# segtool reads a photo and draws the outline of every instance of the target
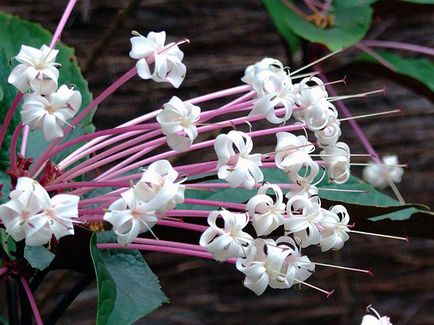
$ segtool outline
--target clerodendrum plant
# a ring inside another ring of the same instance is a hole
[[[162,108],[138,117],[114,128],[71,137],[67,137],[95,108],[123,84],[135,76],[159,82],[168,82],[177,88],[185,78],[186,70],[180,45],[188,41],[166,43],[166,32],[151,32],[144,36],[134,32],[130,57],[137,60],[136,65],[85,107],[82,107],[82,94],[72,86],[59,83],[59,64],[55,61],[59,51],[55,47],[75,1],[70,1],[50,44],[36,47],[24,45],[12,60],[16,62],[6,81],[19,91],[3,122],[0,133],[1,143],[19,104],[21,120],[11,137],[9,173],[11,190],[5,203],[0,206],[0,219],[7,235],[20,245],[24,242],[29,252],[37,248],[54,252],[64,236],[73,236],[78,227],[97,232],[111,229],[118,241],[94,244],[93,250],[123,249],[112,252],[121,255],[123,250],[139,250],[195,256],[234,264],[245,276],[244,285],[260,296],[268,286],[281,289],[299,285],[307,286],[329,295],[334,291],[315,286],[308,281],[317,266],[333,267],[370,274],[369,270],[320,263],[310,260],[300,249],[317,245],[322,252],[341,249],[352,233],[365,234],[352,228],[348,210],[340,203],[325,209],[320,199],[322,191],[340,191],[330,184],[345,184],[350,178],[351,157],[371,158],[375,161],[365,170],[365,177],[380,187],[399,182],[402,175],[402,168],[393,156],[381,162],[346,108],[340,104],[344,117],[340,117],[333,103],[352,96],[336,96],[320,72],[305,72],[319,61],[294,71],[275,59],[267,58],[247,67],[240,86],[186,100],[173,96]],[[22,256],[11,256],[2,250],[1,277],[15,276],[25,291],[38,324],[43,322],[28,282],[34,273],[20,273],[19,265],[26,263]],[[368,153],[352,154],[348,145],[340,141],[340,123],[350,120]],[[50,144],[35,160],[26,155],[30,131],[39,130]],[[174,238],[179,231],[197,233],[198,243],[177,242],[170,237],[161,239],[155,225],[172,228]],[[263,137],[274,143],[274,149],[261,152],[253,146]],[[194,163],[172,164],[173,158],[186,153]],[[347,189],[341,190],[365,195],[366,189]],[[215,99],[227,102],[222,105],[212,104]],[[59,160],[55,160],[63,152],[71,152]],[[21,136],[21,148],[17,154],[17,144]],[[197,155],[199,149],[205,149],[208,153]],[[94,263],[99,258],[93,253]],[[404,239],[385,235],[377,236]]]

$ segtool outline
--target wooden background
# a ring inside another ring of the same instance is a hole
[[[358,324],[368,304],[373,304],[380,312],[391,316],[394,324],[434,324],[434,274],[433,241],[414,239],[408,244],[370,238],[359,238],[354,235],[343,250],[311,259],[373,269],[376,274],[374,278],[322,268],[310,279],[313,284],[327,288],[336,288],[336,293],[329,299],[309,289],[269,290],[259,298],[242,286],[242,275],[231,266],[192,258],[147,253],[146,259],[153,270],[159,276],[164,290],[172,302],[140,323],[147,324]],[[166,30],[171,39],[190,38],[191,44],[182,48],[185,53],[185,62],[188,68],[186,79],[180,89],[175,90],[164,84],[136,79],[128,83],[101,105],[93,121],[99,129],[110,127],[157,108],[175,94],[184,99],[237,85],[245,67],[265,56],[274,57],[290,64],[285,45],[276,32],[260,1],[250,0],[183,0],[114,1],[95,0],[79,2],[63,34],[62,41],[76,48],[77,60],[82,67],[92,93],[98,94],[135,63],[128,55],[130,48],[129,37],[132,29],[142,32]],[[348,101],[348,106],[355,115],[401,107],[405,112],[397,116],[360,121],[361,126],[380,154],[397,153],[401,162],[408,163],[409,167],[399,188],[408,202],[420,202],[434,207],[434,170],[432,166],[434,159],[434,123],[433,94],[406,78],[401,78],[399,85],[386,70],[363,65],[347,65],[348,58],[356,54],[352,49],[326,62],[325,66],[331,79],[347,76],[348,86],[338,88],[340,93],[352,93],[386,87],[386,95]],[[381,39],[409,42],[434,47],[434,14],[430,7],[420,7],[387,0],[375,8],[381,15],[371,33]],[[53,32],[67,1],[23,1],[1,0],[0,9],[40,23]],[[94,321],[96,301],[96,290],[94,282],[72,305],[59,323],[66,324],[78,322],[91,325]],[[56,282],[44,282],[44,289],[37,297],[43,313],[49,310],[59,294],[71,286],[71,273],[59,273],[51,275]],[[353,152],[364,152],[349,128],[345,128],[342,140],[350,144]],[[302,64],[300,55],[296,55],[294,68]],[[403,85],[415,86],[410,90]]]

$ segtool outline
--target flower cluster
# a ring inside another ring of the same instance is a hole
[[[158,219],[156,214],[159,212],[163,213],[174,208],[177,203],[182,203],[184,199],[184,193],[185,187],[176,182],[178,174],[167,160],[160,160],[151,164],[143,174],[139,182],[128,190],[121,193],[121,197],[112,203],[105,214],[103,219],[113,224],[113,229],[117,236],[119,243],[124,244],[131,243],[139,234],[149,230],[155,225]]]
[[[312,273],[314,266],[306,256],[302,256],[298,249],[299,246],[303,248],[313,245],[319,245],[323,251],[340,249],[349,238],[348,231],[349,216],[344,206],[338,205],[334,206],[328,210],[321,207],[321,203],[315,186],[311,185],[308,191],[295,193],[290,191],[286,196],[288,200],[285,204],[282,190],[277,184],[267,184],[260,187],[257,194],[246,203],[246,213],[233,213],[225,209],[211,212],[208,217],[209,228],[202,235],[200,245],[206,248],[217,261],[225,261],[231,258],[237,258],[237,268],[247,275],[244,284],[258,295],[263,293],[268,284],[273,288],[288,288],[295,283],[299,283],[307,279]],[[275,241],[271,239],[254,238],[244,230],[248,224],[250,220],[258,236],[265,236],[271,234],[280,228],[284,234]],[[218,217],[223,218],[224,228],[219,228],[216,223]]]
[[[6,227],[6,231],[10,234],[15,241],[19,241],[25,238],[26,244],[30,246],[37,246],[44,245],[50,242],[54,233],[55,238],[59,239],[64,236],[74,234],[74,229],[73,225],[74,219],[78,217],[78,208],[79,196],[68,194],[60,194],[50,197],[46,190],[36,181],[27,177],[19,178],[15,189],[9,195],[10,199],[8,202],[0,206],[0,219]]]
[[[15,58],[19,63],[12,71],[7,81],[15,86],[20,92],[25,93],[30,90],[33,92],[25,94],[21,111],[22,123],[28,126],[33,130],[43,130],[44,137],[48,140],[52,140],[63,136],[63,132],[62,127],[80,110],[82,98],[80,92],[68,87],[67,85],[62,85],[57,89],[59,73],[57,68],[59,64],[55,62],[58,51],[45,45],[38,49],[28,46],[22,45],[21,50]]]
[[[339,98],[329,96],[325,84],[314,72],[301,75],[293,73],[278,60],[266,58],[246,69],[240,86],[186,100],[174,96],[159,109],[138,117],[115,128],[91,133],[61,143],[61,139],[103,100],[134,75],[179,87],[185,77],[186,67],[182,62],[183,54],[178,45],[184,42],[165,44],[166,32],[150,32],[146,37],[136,33],[131,39],[131,57],[138,60],[136,65],[81,111],[81,94],[65,85],[57,87],[59,73],[55,61],[58,51],[44,45],[39,49],[23,46],[16,59],[20,64],[11,71],[9,81],[22,92],[34,91],[25,95],[21,113],[23,123],[32,129],[42,129],[47,139],[52,141],[45,151],[23,169],[12,150],[11,168],[20,178],[7,203],[0,206],[0,218],[8,233],[17,241],[25,239],[26,245],[46,245],[52,239],[74,234],[73,221],[91,229],[94,222],[105,222],[117,236],[118,247],[160,251],[197,256],[233,263],[245,276],[244,285],[259,295],[268,288],[289,288],[296,284],[304,284],[327,294],[332,293],[305,282],[315,270],[316,265],[332,266],[311,261],[300,249],[318,245],[322,251],[341,249],[350,236],[349,214],[344,206],[323,207],[319,196],[320,184],[324,179],[336,184],[346,183],[350,176],[350,148],[341,140],[340,118],[332,102]],[[153,229],[155,225],[200,233],[199,245],[158,239]],[[230,197],[222,195],[224,201],[199,198],[195,193],[235,188],[249,197],[243,201],[233,202]],[[273,152],[260,153],[254,146],[258,138],[274,136],[276,140]],[[197,104],[231,97],[224,105],[203,110]],[[178,165],[174,159],[181,152],[189,152],[189,160],[201,158],[193,163]],[[269,182],[266,175],[269,168],[279,173],[280,183]],[[70,150],[68,156],[59,161],[55,160],[61,150]],[[264,123],[254,123],[265,119],[275,126],[263,129]],[[192,218],[203,218],[198,222],[187,222]],[[19,130],[14,135],[15,142],[19,135]],[[369,270],[352,269],[365,273]]]

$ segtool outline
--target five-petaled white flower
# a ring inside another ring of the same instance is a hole
[[[267,235],[284,223],[284,217],[286,205],[283,202],[283,193],[279,186],[267,183],[259,188],[258,193],[248,201],[246,207],[256,232],[260,236]],[[271,190],[276,198],[274,199],[266,193]]]
[[[8,79],[8,82],[16,87],[20,92],[24,93],[31,89],[39,94],[46,95],[56,90],[59,73],[57,67],[59,64],[55,62],[58,51],[49,47],[44,45],[39,49],[24,45],[22,45],[19,54],[14,58],[20,63],[11,72]]]
[[[166,34],[163,30],[162,32],[151,32],[145,37],[141,35],[130,38],[132,46],[129,56],[134,59],[139,59],[136,65],[138,74],[142,79],[152,79],[157,82],[169,82],[176,88],[178,88],[184,79],[186,72],[186,66],[181,62],[183,58],[184,54],[175,43],[171,43],[165,46],[164,44],[166,40]],[[154,62],[154,70],[151,74],[150,67],[150,63],[146,60],[153,60]]]
[[[323,148],[327,147],[328,146],[334,146],[338,141],[342,133],[340,126],[340,122],[336,117],[332,116],[329,120],[327,125],[322,129],[315,131],[315,137],[316,137],[318,141],[318,145]]]
[[[27,177],[22,177],[18,179],[16,189],[10,193],[10,200],[6,203],[0,206],[0,217],[5,225],[7,232],[17,241],[21,240],[25,238],[26,244],[30,246],[38,246],[46,244],[51,240],[53,233],[57,240],[67,235],[74,235],[73,218],[78,218],[78,208],[79,196],[68,194],[60,194],[50,198],[47,192],[39,183],[32,179]]]
[[[330,103],[327,99],[328,96],[323,83],[319,78],[313,77],[303,79],[298,86],[295,102],[299,108],[294,114],[295,118],[300,121],[305,122],[308,128],[313,131],[317,131],[326,127],[330,119],[338,116],[337,111],[333,104]],[[315,83],[311,87],[308,83]]]
[[[62,85],[57,91],[46,96],[42,96],[37,93],[33,93],[24,95],[24,102],[21,111],[22,120],[24,125],[29,125],[32,130],[42,129],[44,136],[48,141],[63,136],[63,132],[62,128],[66,121],[74,116],[80,109],[82,98],[80,92],[67,87],[66,85]]]
[[[168,103],[164,104],[163,109],[157,116],[156,118],[160,125],[163,133],[166,137],[169,147],[177,151],[184,151],[188,149],[196,138],[198,134],[195,124],[200,117],[201,108],[190,103],[181,101],[177,96],[172,97]]]
[[[301,253],[293,239],[287,236],[281,236],[276,241],[276,245],[281,249],[286,250],[287,255],[284,262],[282,269],[284,272],[279,279],[280,281],[280,288],[290,288],[294,283],[298,283],[300,281],[304,281],[311,276],[315,269],[315,264],[312,263],[306,255],[302,256]]]
[[[299,244],[304,248],[313,245],[319,244],[320,240],[320,230],[318,226],[323,217],[320,199],[316,196],[309,197],[306,193],[300,195],[296,195],[290,198],[287,203],[287,218],[284,225],[287,234],[294,234],[294,237]]]
[[[281,288],[285,281],[284,279],[285,271],[284,261],[290,252],[287,250],[279,248],[274,240],[257,238],[254,241],[249,253],[246,258],[238,258],[236,264],[237,269],[247,275],[244,281],[244,285],[258,295],[261,295],[266,289],[268,285],[273,288]]]
[[[278,60],[271,58],[265,58],[260,61],[252,65],[250,65],[245,69],[245,73],[241,80],[246,83],[252,86],[253,90],[255,90],[257,94],[261,96],[265,94],[265,89],[263,89],[264,84],[262,79],[268,75],[262,74],[263,71],[268,71],[272,73],[278,73],[283,71],[283,64]]]
[[[341,249],[349,238],[348,232],[349,232],[348,224],[350,220],[348,213],[345,207],[341,205],[335,205],[329,210],[322,209],[323,214],[323,218],[320,222],[320,243],[321,251],[326,251],[331,249],[336,250]]]
[[[176,204],[182,203],[184,200],[184,196],[185,186],[176,181],[178,173],[171,165],[169,161],[165,160],[159,160],[151,164],[144,172],[139,182],[133,187],[135,196],[141,201],[140,204],[148,211],[153,211],[164,212],[175,208]]]
[[[367,308],[367,311],[370,312],[372,311],[375,315],[376,316],[370,315],[365,315],[362,319],[361,325],[393,325],[390,320],[391,319],[387,316],[380,316],[380,314],[373,308],[372,308],[370,304]]]
[[[253,148],[253,143],[249,135],[240,131],[231,131],[227,134],[221,134],[217,136],[214,146],[218,159],[217,165],[218,171],[218,178],[226,180],[232,187],[237,187],[241,186],[250,189],[254,188],[256,184],[263,181],[263,175],[261,169],[258,167],[262,165],[261,158],[261,154],[250,154]]]
[[[400,183],[404,171],[402,167],[398,166],[399,163],[397,155],[385,155],[383,158],[383,164],[377,164],[374,162],[370,165],[364,168],[363,173],[363,178],[369,183],[378,188],[383,189],[389,185],[389,182]]]
[[[294,104],[295,105],[292,82],[288,74],[284,71],[274,72],[266,70],[259,73],[257,77],[261,82],[261,92],[258,93],[259,97],[255,102],[252,110],[248,116],[262,115],[271,123],[280,124],[286,121],[291,117]],[[283,108],[284,112],[283,116],[278,117],[276,113],[276,108]]]
[[[207,220],[210,226],[202,235],[199,242],[201,246],[206,248],[211,255],[218,261],[224,261],[230,258],[237,257],[245,257],[250,248],[250,246],[253,242],[253,238],[247,233],[242,230],[250,220],[245,213],[233,213],[227,210],[223,209],[219,211],[212,211],[209,215]],[[224,224],[224,229],[217,227],[217,218],[222,217]]]
[[[121,193],[121,198],[115,201],[109,206],[108,211],[104,214],[104,219],[112,224],[119,243],[125,245],[131,243],[140,233],[148,231],[155,225],[158,220],[154,211],[147,209],[141,200],[139,200],[135,194],[134,188]]]
[[[275,162],[277,167],[284,170],[292,182],[296,183],[300,185],[312,182],[319,172],[319,166],[308,154],[315,150],[315,148],[313,144],[309,142],[305,136],[296,136],[287,132],[279,132],[277,135],[277,145],[275,151]]]
[[[327,172],[330,180],[334,183],[339,184],[343,184],[349,179],[350,175],[350,151],[349,147],[346,143],[342,142],[338,142],[333,146],[326,146],[320,154],[322,159],[326,162]]]

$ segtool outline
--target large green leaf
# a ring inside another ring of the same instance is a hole
[[[289,29],[300,37],[313,42],[324,44],[332,51],[353,45],[360,41],[368,31],[372,18],[373,9],[369,6],[375,1],[369,0],[350,0],[337,0],[333,1],[333,5],[330,9],[329,14],[334,16],[335,21],[333,26],[323,29],[318,27],[301,16],[288,7],[280,0],[263,0],[278,29],[288,41]]]
[[[427,86],[430,90],[434,92],[434,66],[433,62],[427,59],[423,58],[404,58],[398,55],[382,51],[378,51],[377,53],[394,68],[394,72],[404,75],[408,76],[417,80]],[[359,59],[363,61],[374,62],[379,62],[375,58],[367,54],[363,54]]]
[[[264,1],[264,4],[268,11],[278,31],[283,37],[287,42],[290,49],[293,54],[297,51],[300,45],[300,40],[299,38],[286,23],[282,17],[282,12],[277,9],[279,9],[275,1]]]
[[[11,60],[19,51],[22,44],[39,48],[44,44],[49,44],[52,37],[51,33],[44,29],[38,24],[27,21],[4,13],[0,13],[0,85],[3,91],[3,99],[0,103],[0,119],[4,118],[11,104],[18,91],[11,85],[7,83],[8,76],[12,68],[10,64]],[[73,49],[59,42],[56,48],[60,50],[56,60],[63,66],[60,69],[59,84],[75,85],[76,89],[80,91],[83,97],[82,108],[86,107],[92,99],[92,95],[89,91],[87,83],[84,79],[77,64]],[[41,131],[35,131],[30,133],[27,149],[27,156],[36,158],[40,156],[48,144],[45,140]],[[9,163],[9,151],[10,138],[15,127],[21,120],[19,110],[17,110],[9,129],[0,152],[0,169],[5,170]],[[66,141],[88,132],[93,131],[93,127],[91,123],[92,118],[92,114],[90,114],[66,137],[61,141]],[[55,162],[66,156],[71,150],[60,153],[56,158]]]
[[[122,324],[130,324],[139,319],[145,316],[169,300],[161,290],[158,279],[147,265],[138,251],[126,249],[98,249],[95,244],[99,243],[116,242],[116,236],[111,232],[101,232],[93,235],[90,248],[97,278],[98,292],[98,301],[97,324],[113,325]]]

